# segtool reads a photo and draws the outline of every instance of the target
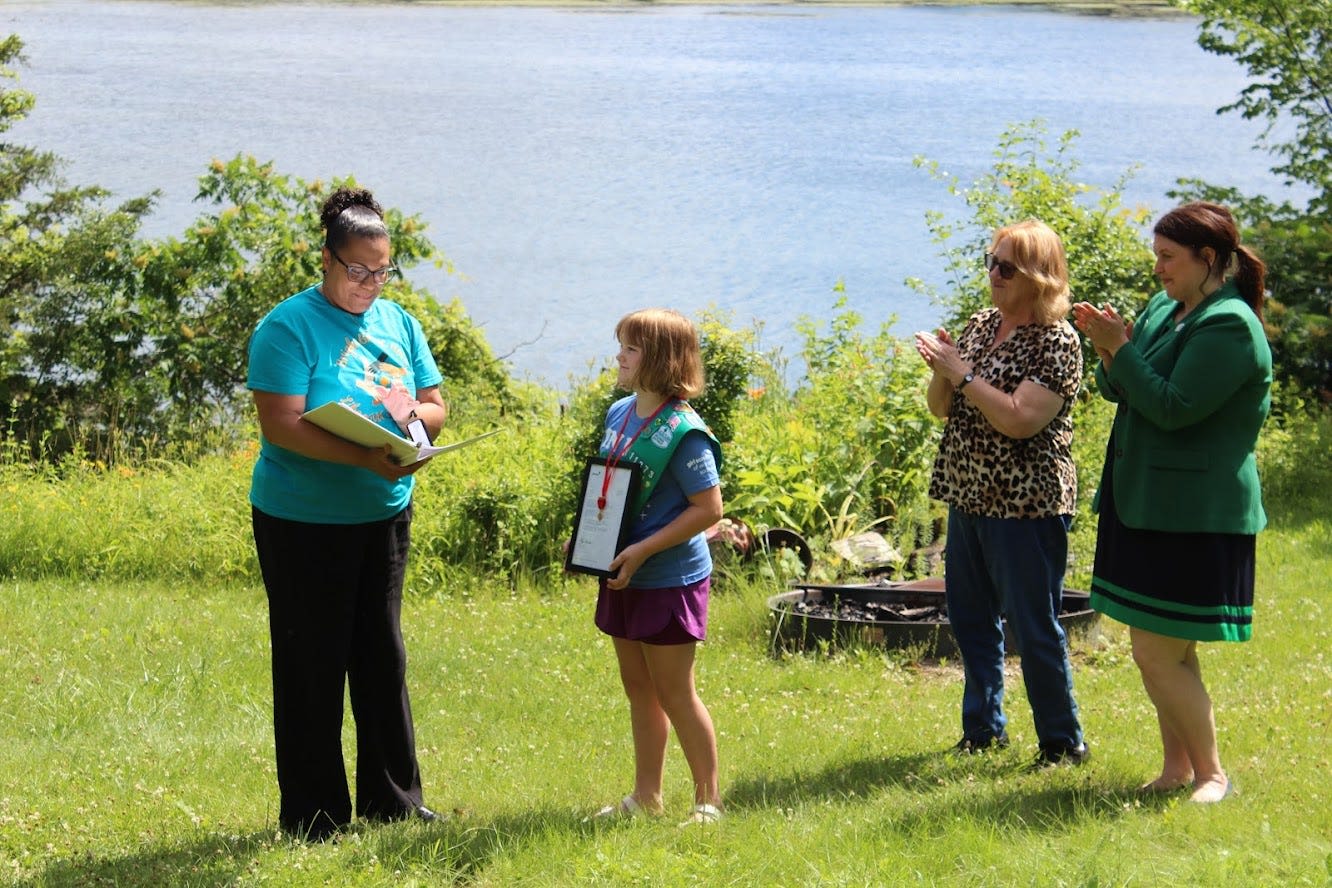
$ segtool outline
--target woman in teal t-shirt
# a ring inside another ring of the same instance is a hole
[[[321,217],[325,230],[322,282],[283,301],[259,322],[250,342],[247,386],[252,390],[262,435],[250,493],[255,541],[269,604],[280,827],[297,836],[321,840],[351,822],[352,810],[341,743],[344,683],[348,684],[356,732],[356,814],[369,820],[436,819],[424,805],[405,676],[406,656],[400,628],[401,594],[410,536],[412,475],[426,463],[399,466],[387,451],[345,441],[300,418],[306,410],[337,400],[399,434],[418,418],[433,438],[447,414],[438,388],[441,378],[418,321],[395,303],[378,300],[383,286],[396,272],[381,208],[367,190],[339,189],[323,204]]]

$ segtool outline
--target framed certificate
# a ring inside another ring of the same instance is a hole
[[[638,464],[618,462],[611,468],[603,457],[589,458],[583,473],[577,511],[574,518],[573,537],[567,553],[565,566],[567,570],[605,577],[613,576],[608,566],[626,544],[633,516],[629,510],[641,483],[641,468]]]

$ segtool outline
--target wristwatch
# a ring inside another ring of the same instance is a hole
[[[424,421],[419,418],[413,418],[408,421],[407,426],[407,431],[410,438],[418,447],[430,445],[432,443],[429,437]]]
[[[956,386],[956,390],[959,392],[974,380],[974,373],[968,372]]]
[[[424,422],[418,415],[414,408],[409,414],[406,420],[405,429],[409,437],[418,447],[431,445],[431,442]]]

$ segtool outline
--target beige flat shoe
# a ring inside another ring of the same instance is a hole
[[[608,820],[622,818],[630,818],[651,813],[631,794],[626,796],[617,804],[605,806],[585,820]]]
[[[678,825],[683,828],[695,825],[703,825],[715,823],[722,819],[723,813],[718,807],[705,803],[699,803],[694,805],[688,818]]]

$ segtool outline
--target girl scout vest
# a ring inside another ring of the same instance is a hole
[[[652,420],[649,427],[643,428],[623,458],[642,467],[642,482],[635,500],[631,505],[630,514],[637,515],[641,513],[667,466],[675,450],[689,431],[701,431],[707,438],[720,473],[722,461],[720,444],[699,414],[685,401],[676,399]]]

